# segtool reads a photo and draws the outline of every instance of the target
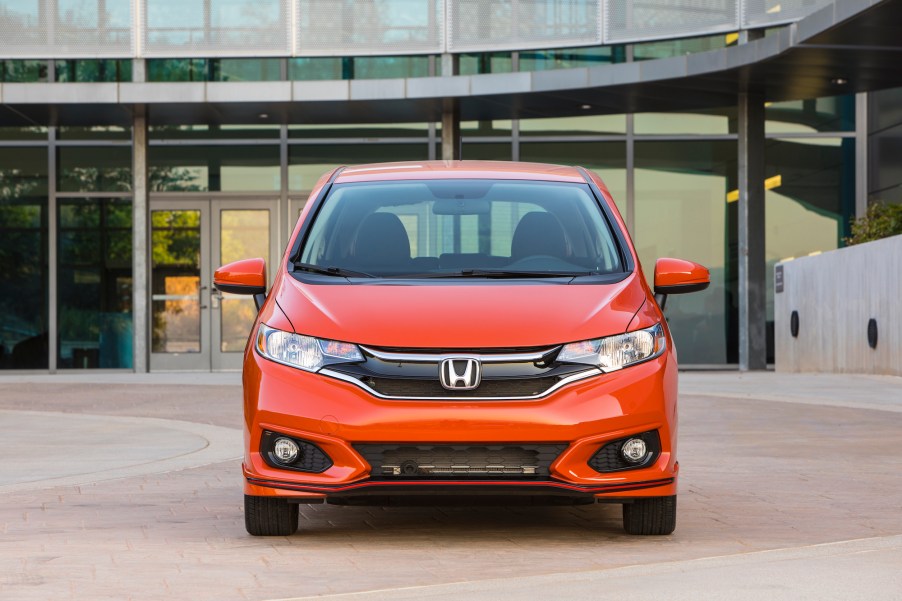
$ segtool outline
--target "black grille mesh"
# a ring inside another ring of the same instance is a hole
[[[645,467],[653,463],[660,452],[660,439],[657,431],[650,431],[644,433],[623,438],[607,443],[592,456],[588,462],[589,466],[601,473],[614,472]],[[638,464],[626,462],[621,453],[621,449],[624,443],[631,438],[640,438],[646,442],[648,454],[645,460]]]
[[[469,390],[447,390],[436,380],[425,380],[382,378],[370,377],[362,380],[369,386],[381,394],[389,396],[410,397],[448,397],[453,398],[484,397],[512,397],[540,395],[553,386],[560,380],[557,376],[550,377],[526,378],[515,378],[492,380],[483,380],[477,389]]]
[[[568,445],[562,444],[519,445],[397,445],[358,444],[353,446],[372,467],[371,478],[409,480],[452,478],[457,479],[548,479],[550,474],[549,467]]]

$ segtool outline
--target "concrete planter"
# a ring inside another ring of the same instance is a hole
[[[775,370],[783,372],[822,372],[902,375],[902,235],[808,257],[782,262],[775,267]]]

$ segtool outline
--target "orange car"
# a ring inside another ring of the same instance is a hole
[[[583,168],[521,163],[463,161],[380,164],[336,169],[320,179],[298,222],[267,296],[263,259],[245,259],[218,269],[214,279],[221,292],[255,295],[260,309],[245,352],[243,376],[245,412],[245,519],[251,535],[289,535],[298,529],[298,503],[389,504],[414,496],[524,495],[552,503],[622,502],[624,527],[630,534],[669,534],[675,529],[677,481],[677,363],[673,342],[660,308],[666,295],[701,290],[709,284],[708,270],[687,260],[658,259],[654,273],[655,297],[647,285],[624,223],[601,179]]]

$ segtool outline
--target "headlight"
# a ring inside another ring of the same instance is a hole
[[[609,337],[573,343],[565,345],[558,355],[557,360],[561,362],[584,363],[597,366],[604,372],[613,371],[654,358],[663,353],[666,343],[661,323],[649,328]]]
[[[358,347],[354,344],[316,338],[282,331],[261,324],[257,332],[256,346],[259,353],[270,360],[309,371],[317,371],[326,365],[359,361],[363,361],[364,357]]]

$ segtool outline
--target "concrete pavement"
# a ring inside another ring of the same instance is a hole
[[[902,428],[902,378],[689,372],[681,374],[680,501],[677,531],[672,537],[638,538],[621,532],[619,506],[557,507],[369,507],[301,506],[301,532],[289,538],[251,538],[243,530],[240,462],[229,458],[240,445],[241,396],[236,374],[202,376],[102,374],[0,377],[0,422],[4,427],[4,467],[0,469],[0,599],[280,599],[331,595],[336,599],[634,598],[649,599],[902,599],[902,459],[898,451]],[[28,441],[75,426],[60,457],[73,467],[34,464],[34,471],[19,464],[33,460]],[[95,472],[74,469],[107,452],[117,458]],[[107,448],[96,438],[100,430],[119,442]],[[202,456],[212,448],[223,456]]]

